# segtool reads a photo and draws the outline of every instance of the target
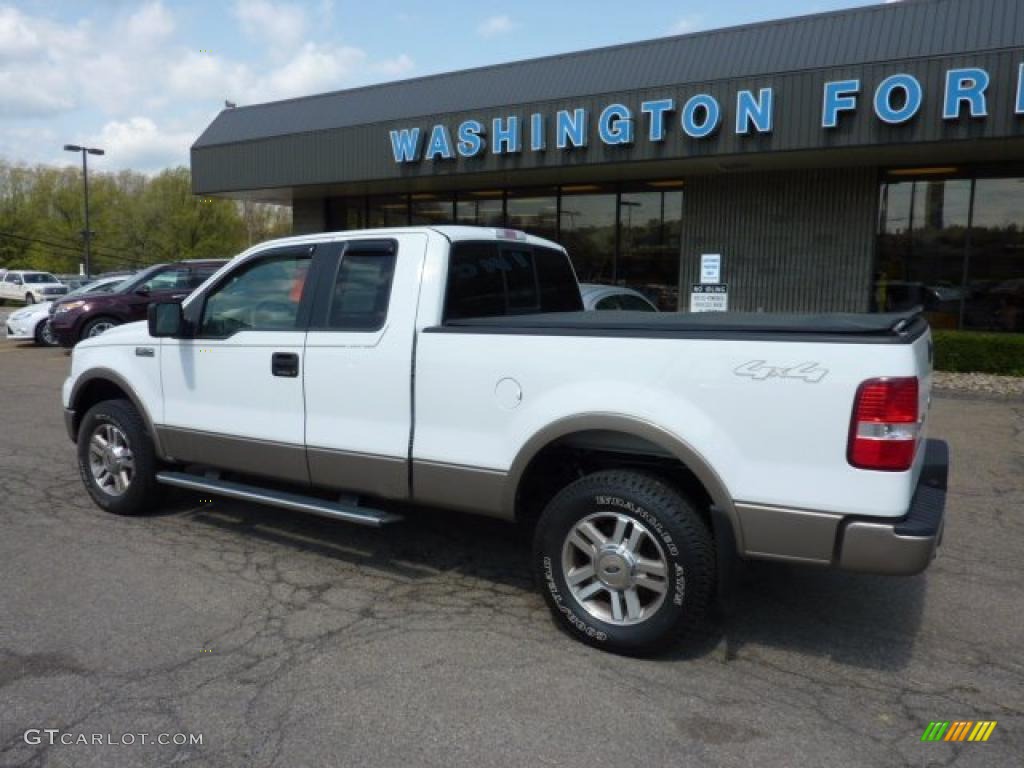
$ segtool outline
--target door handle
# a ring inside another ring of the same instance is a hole
[[[272,356],[272,373],[274,376],[287,377],[297,377],[299,373],[299,359],[298,354],[294,353],[275,352]]]

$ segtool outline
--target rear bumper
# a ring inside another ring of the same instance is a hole
[[[925,455],[922,470],[907,514],[899,518],[873,518],[743,503],[736,504],[741,543],[740,554],[744,557],[831,566],[850,571],[892,575],[911,575],[923,571],[934,557],[942,537],[949,462],[949,446],[941,440],[927,440],[923,448]]]
[[[893,575],[911,575],[923,571],[932,562],[942,538],[949,465],[949,452],[947,443],[937,440],[928,440],[925,447],[926,454],[923,468],[908,514],[900,520],[883,522],[855,519],[847,521],[841,526],[838,550],[838,565],[841,569],[860,572]]]

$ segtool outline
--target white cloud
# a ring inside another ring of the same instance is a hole
[[[703,27],[700,17],[691,15],[679,18],[670,28],[670,34],[677,35],[686,34],[698,31]]]
[[[26,19],[15,7],[0,7],[0,60],[17,58],[37,52],[41,46],[39,36]]]
[[[138,5],[114,3],[81,20],[60,22],[57,17],[0,3],[0,152],[13,161],[53,162],[62,141],[93,141],[108,150],[102,167],[152,169],[163,163],[174,165],[188,162],[188,148],[227,99],[242,105],[304,95],[405,76],[416,69],[410,55],[397,52],[385,58],[372,57],[366,50],[324,39],[331,10],[330,0],[310,5],[308,20],[302,8],[275,0],[241,0],[231,7],[253,35],[272,36],[283,47],[252,46],[252,55],[247,58],[199,51],[197,46],[218,40],[185,41],[184,16],[172,2],[153,0]],[[55,131],[59,143],[44,135],[42,127]]]
[[[149,172],[181,164],[188,164],[188,150],[197,135],[191,131],[173,131],[159,127],[151,118],[138,116],[124,121],[112,121],[105,124],[99,133],[89,138],[90,145],[102,147],[110,158],[116,158],[118,167],[128,167],[145,172]]]
[[[489,38],[510,32],[520,26],[507,15],[497,15],[485,19],[477,28],[477,33],[482,37]]]
[[[415,62],[411,57],[403,53],[394,58],[382,60],[372,65],[373,71],[385,76],[395,78],[403,76],[408,74],[415,69]]]
[[[175,22],[169,11],[159,2],[153,2],[143,6],[128,18],[124,25],[126,35],[125,42],[134,45],[151,45],[162,42],[171,36],[175,29]]]
[[[298,46],[305,39],[307,24],[305,13],[301,7],[285,3],[276,3],[269,0],[237,0],[234,6],[234,13],[241,22],[244,32],[275,50],[284,50]]]

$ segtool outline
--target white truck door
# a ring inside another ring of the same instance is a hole
[[[426,233],[403,233],[359,238],[337,243],[335,268],[319,280],[305,351],[306,438],[308,463],[312,484],[388,498],[405,498],[408,493],[408,460],[412,415],[411,384],[414,332],[421,271],[428,240]]]
[[[185,310],[195,326],[194,339],[164,339],[161,351],[161,374],[164,396],[163,422],[159,430],[164,450],[176,459],[300,482],[308,482],[304,444],[303,355],[312,289],[307,290],[307,278],[315,251],[310,244],[269,250],[226,273]]]

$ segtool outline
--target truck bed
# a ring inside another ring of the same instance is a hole
[[[427,330],[431,332],[565,336],[619,336],[649,338],[748,339],[797,341],[806,340],[857,343],[910,343],[924,332],[927,326],[919,307],[909,311],[894,313],[832,313],[810,314],[782,313],[655,313],[636,311],[593,312],[589,311],[457,319]]]

